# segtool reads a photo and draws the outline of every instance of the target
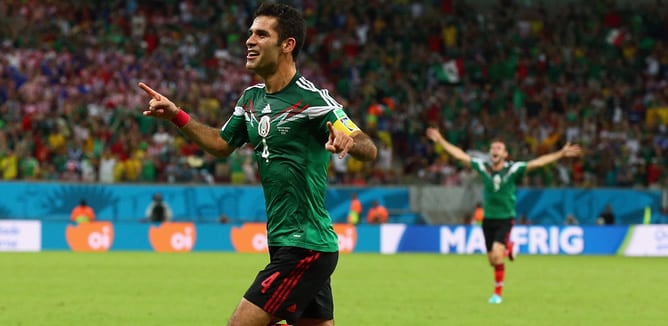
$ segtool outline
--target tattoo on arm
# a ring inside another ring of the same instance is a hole
[[[371,161],[376,159],[377,153],[377,149],[373,141],[369,136],[362,132],[358,132],[352,135],[354,142],[352,147],[348,153],[356,159],[362,161]]]

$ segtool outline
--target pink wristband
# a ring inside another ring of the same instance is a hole
[[[184,110],[180,109],[179,110],[177,114],[171,121],[173,123],[179,128],[183,128],[189,121],[190,117]]]

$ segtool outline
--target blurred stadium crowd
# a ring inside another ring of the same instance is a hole
[[[551,8],[526,4],[532,1],[490,0],[491,5],[476,7],[474,1],[452,0],[399,1],[300,0],[291,2],[303,8],[308,27],[306,48],[297,67],[303,75],[330,91],[346,108],[352,118],[379,143],[379,160],[367,165],[350,159],[332,161],[330,182],[338,184],[402,184],[415,182],[460,185],[471,180],[472,172],[459,167],[423,136],[426,126],[438,126],[450,141],[476,155],[485,155],[490,138],[506,140],[513,160],[524,160],[559,148],[567,141],[580,143],[588,150],[585,160],[564,161],[526,176],[525,186],[574,186],[655,187],[664,180],[668,145],[668,46],[668,17],[664,4],[645,1],[617,7],[613,1],[591,1]],[[211,126],[223,126],[242,90],[256,80],[244,69],[245,38],[257,1],[152,1],[5,1],[0,2],[0,177],[5,180],[24,179],[93,182],[258,183],[251,149],[243,148],[225,160],[206,155],[170,125],[140,115],[149,100],[136,87],[137,81],[144,81]]]

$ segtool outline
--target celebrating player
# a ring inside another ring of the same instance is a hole
[[[497,304],[502,302],[502,292],[505,273],[504,257],[508,256],[510,260],[514,260],[513,243],[509,241],[510,232],[515,218],[516,190],[515,184],[526,172],[557,161],[562,158],[579,156],[583,153],[578,145],[567,144],[559,151],[544,155],[527,162],[510,162],[506,161],[508,154],[505,143],[499,140],[491,142],[489,153],[491,164],[479,159],[472,158],[461,149],[445,140],[438,130],[434,128],[428,128],[426,132],[428,138],[440,145],[451,155],[465,165],[473,168],[481,176],[483,183],[483,208],[484,216],[482,224],[488,259],[495,272],[495,287],[494,294],[489,298],[489,303]]]
[[[266,202],[268,239],[270,262],[257,276],[234,311],[228,325],[253,325],[264,326],[283,320],[299,325],[333,325],[333,302],[330,278],[338,262],[338,241],[328,213],[325,209],[325,194],[330,153],[338,153],[341,158],[349,154],[357,159],[366,161],[375,159],[377,150],[372,140],[351,121],[338,103],[330,96],[327,90],[319,88],[296,71],[296,60],[305,39],[304,19],[298,11],[288,5],[263,3],[256,11],[247,40],[246,68],[261,77],[264,83],[251,86],[245,90],[238,101],[231,118],[218,130],[197,121],[164,96],[142,83],[138,85],[152,97],[145,115],[170,120],[187,136],[208,152],[224,158],[246,143],[250,143],[254,148]]]

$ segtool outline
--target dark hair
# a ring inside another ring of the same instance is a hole
[[[490,144],[495,143],[500,143],[504,144],[505,147],[506,144],[504,140],[505,139],[503,139],[499,137],[494,137],[496,138],[493,138],[491,142],[490,143]]]
[[[277,20],[277,25],[276,29],[279,37],[279,43],[291,37],[295,39],[296,43],[292,53],[293,58],[295,61],[300,52],[305,40],[306,35],[304,18],[298,10],[288,5],[264,2],[257,9],[255,13],[255,17],[262,16],[275,17]]]

